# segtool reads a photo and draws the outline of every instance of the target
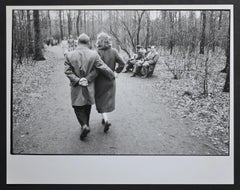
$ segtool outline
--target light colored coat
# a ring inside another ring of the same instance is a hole
[[[95,75],[91,75],[91,71],[95,69],[97,69],[100,73],[109,78],[109,80],[114,80],[114,73],[101,59],[97,52],[89,49],[87,45],[83,45],[81,44],[73,51],[66,54],[65,59],[65,72],[66,76],[70,79],[71,92],[71,96],[72,106],[77,106],[90,105],[95,103],[94,96],[95,93],[94,88],[94,80],[96,76]],[[84,87],[79,85],[79,80],[83,77],[87,78],[88,82],[88,86]]]

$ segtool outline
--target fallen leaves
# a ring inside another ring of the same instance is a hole
[[[183,118],[189,118],[199,124],[192,132],[193,135],[198,136],[204,136],[210,139],[216,148],[227,155],[229,148],[230,107],[230,98],[229,93],[222,92],[225,80],[226,74],[220,73],[220,72],[225,65],[225,56],[223,52],[216,52],[215,54],[211,54],[209,61],[208,86],[208,97],[204,97],[202,94],[203,90],[201,82],[203,75],[203,65],[200,63],[205,59],[204,56],[200,56],[196,62],[191,65],[189,71],[185,71],[183,77],[178,80],[173,79],[173,75],[168,69],[164,62],[169,62],[169,66],[171,66],[171,61],[174,60],[170,55],[162,56],[158,65],[155,70],[155,75],[157,75],[159,79],[153,86],[155,88],[160,100],[164,103],[171,107],[171,109],[175,114],[179,115]],[[182,61],[180,67],[183,68]]]

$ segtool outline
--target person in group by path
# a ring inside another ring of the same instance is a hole
[[[66,38],[67,37],[64,37],[61,43],[61,48],[63,49],[64,57],[65,55],[68,51],[68,42]]]
[[[107,113],[112,112],[115,108],[115,100],[116,88],[116,84],[115,80],[109,80],[109,78],[106,78],[102,73],[98,72],[98,75],[95,80],[95,99],[97,111],[102,114],[102,123],[104,126],[104,132],[108,131],[111,124],[109,121]],[[123,69],[125,65],[125,64],[122,58],[116,49],[112,47],[111,37],[107,34],[102,32],[103,33],[98,34],[97,39],[96,45],[100,56],[103,61],[111,70],[115,72],[115,76],[117,77],[117,73],[120,73]]]
[[[133,70],[133,75],[132,73],[131,77],[136,77],[134,76],[138,75],[142,73],[140,72],[143,64],[144,63],[145,55],[146,52],[144,48],[141,48],[139,51],[140,56],[141,54],[141,59],[136,60],[136,62],[133,67],[134,67]]]
[[[145,57],[145,59],[150,55],[151,51],[151,46],[148,46],[146,50]]]
[[[141,72],[143,76],[142,77],[142,78],[146,78],[152,75],[156,64],[159,58],[159,55],[157,51],[156,52],[156,48],[155,46],[151,46],[151,49],[150,53],[146,58],[142,66],[142,70]]]
[[[136,54],[132,55],[134,56],[128,60],[126,64],[127,65],[125,69],[124,73],[126,73],[130,71],[130,69],[133,69],[134,67],[134,66],[138,60],[140,60],[144,59],[144,55],[141,50],[143,47],[141,45],[137,45],[136,50]]]
[[[68,45],[69,51],[73,51],[74,49],[74,44],[75,46],[74,41],[72,34],[71,36],[70,34],[68,41]]]
[[[84,140],[84,139],[90,131],[89,122],[91,109],[91,105],[95,103],[94,92],[95,88],[94,87],[94,82],[95,76],[88,74],[95,70],[96,70],[103,75],[110,81],[114,81],[115,77],[114,73],[101,59],[97,52],[89,49],[89,45],[90,39],[87,34],[81,34],[78,39],[78,47],[74,51],[66,53],[65,60],[65,75],[69,78],[70,82],[71,90],[71,102],[77,118],[81,126],[81,131],[80,140]]]

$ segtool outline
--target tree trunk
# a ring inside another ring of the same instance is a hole
[[[86,15],[86,11],[84,9],[84,32],[86,33],[87,32],[87,28]]]
[[[227,46],[225,51],[226,57],[226,64],[225,68],[220,72],[224,72],[227,73],[225,83],[223,90],[223,92],[229,92],[230,90],[230,24],[229,22],[228,33],[228,37]]]
[[[140,42],[140,35],[141,27],[141,23],[143,16],[143,15],[145,12],[146,11],[142,11],[140,15],[139,15],[138,11],[136,12],[138,16],[138,22],[137,35],[137,39],[136,44],[139,44]]]
[[[59,23],[60,29],[60,35],[62,41],[63,39],[63,30],[62,17],[62,12],[63,11],[59,10],[59,17],[60,25]]]
[[[227,45],[225,49],[226,60],[226,64],[224,69],[222,70],[221,71],[221,72],[226,73],[228,72],[230,65],[230,22],[228,28],[227,41]]]
[[[12,14],[12,19],[13,17],[12,24],[12,29],[13,43],[12,47],[13,51],[12,56],[15,57],[15,52],[17,48],[17,42],[18,40],[16,32],[17,30],[17,25],[15,12],[13,9]]]
[[[196,21],[195,23],[196,15],[194,11],[191,11],[190,14],[189,20],[190,18],[189,25],[189,31],[191,42],[190,40],[189,54],[191,55],[195,52],[196,44],[197,44],[196,41],[197,36],[196,35],[197,32],[195,31],[197,31],[195,25]]]
[[[100,27],[102,31],[103,25],[103,20],[102,11],[100,11]]]
[[[225,83],[224,85],[223,92],[229,92],[230,90],[230,69],[228,69],[227,72]]]
[[[215,22],[214,15],[214,11],[211,11],[210,18],[210,42],[211,40],[210,44],[213,52],[215,52]]]
[[[72,26],[71,17],[71,12],[69,11],[67,12],[68,24],[68,36],[73,35],[71,34],[72,30]]]
[[[42,47],[41,40],[41,34],[40,25],[39,16],[39,12],[38,10],[34,10],[33,12],[34,26],[35,37],[34,46],[34,51],[35,49],[33,59],[38,61],[41,60],[45,60],[45,59],[42,52],[41,45]]]
[[[47,14],[48,18],[49,28],[49,34],[51,38],[52,35],[52,29],[51,24],[50,11],[48,10]]]
[[[79,9],[78,12],[76,23],[77,35],[78,37],[80,34],[79,22],[80,20],[81,15],[81,11]]]
[[[28,43],[28,52],[29,54],[33,54],[33,48],[32,39],[31,24],[30,16],[30,12],[31,11],[27,10],[27,29]]]
[[[173,52],[174,42],[174,38],[173,34],[174,30],[173,32],[174,28],[174,20],[172,11],[169,11],[170,25],[170,39],[169,46],[170,50],[170,54],[171,56]]]
[[[94,11],[92,11],[92,38],[94,41],[95,37],[95,30],[94,17]]]
[[[146,44],[145,48],[147,49],[148,45],[149,47],[150,39],[150,12],[147,12],[147,22],[146,37]]]
[[[206,11],[201,11],[202,25],[201,37],[200,46],[200,54],[204,54],[205,40],[205,35],[206,21]]]
[[[220,30],[221,26],[222,16],[222,11],[220,11],[219,18],[218,26],[218,30]]]

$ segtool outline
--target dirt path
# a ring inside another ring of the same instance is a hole
[[[220,153],[212,147],[206,139],[201,139],[191,136],[191,129],[194,124],[177,117],[173,118],[166,107],[158,102],[154,89],[152,87],[153,82],[160,79],[157,77],[145,80],[138,78],[130,78],[130,74],[120,74],[117,80],[116,110],[109,115],[112,125],[108,134],[103,133],[103,127],[100,123],[101,119],[100,115],[96,112],[95,106],[92,107],[91,120],[91,132],[84,142],[79,140],[80,128],[70,103],[70,92],[69,81],[64,74],[63,56],[60,46],[48,48],[48,50],[54,53],[56,58],[56,64],[54,67],[54,72],[50,75],[48,89],[42,98],[36,102],[28,119],[22,127],[21,131],[27,131],[27,135],[21,138],[17,136],[13,144],[13,153],[32,154],[143,154],[180,155],[215,155]]]

